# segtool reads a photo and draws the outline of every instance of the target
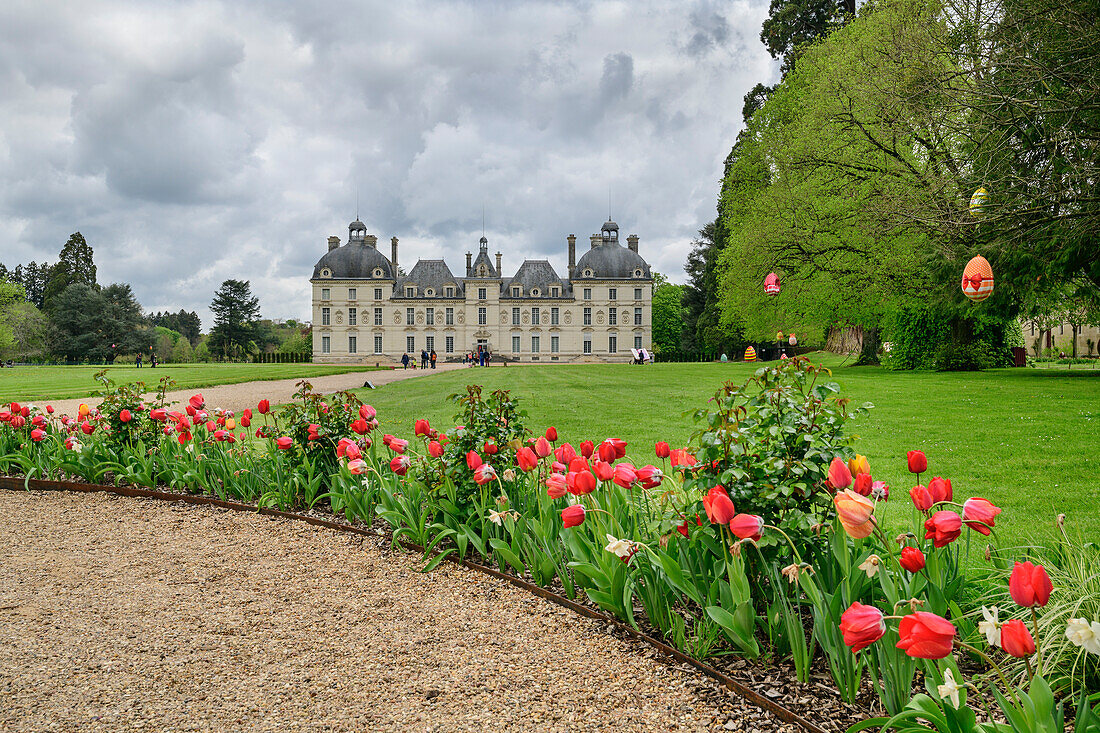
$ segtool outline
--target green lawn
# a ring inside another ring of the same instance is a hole
[[[957,497],[983,496],[1003,508],[1001,544],[1015,544],[1046,533],[1058,513],[1063,513],[1084,537],[1100,540],[1100,373],[1093,370],[1004,369],[977,373],[910,373],[840,366],[841,359],[826,355],[821,360],[831,366],[845,396],[877,406],[865,420],[848,423],[852,432],[861,437],[857,449],[869,457],[874,477],[886,481],[908,510],[907,492],[914,480],[906,470],[906,450],[923,449],[929,458],[930,474],[951,478]],[[723,380],[744,381],[757,367],[733,364],[584,365],[560,365],[461,370],[362,391],[361,398],[377,407],[385,431],[411,438],[414,419],[427,416],[437,427],[451,426],[456,407],[444,398],[472,383],[506,388],[522,399],[532,429],[555,425],[564,439],[575,442],[619,436],[630,443],[630,457],[638,463],[653,461],[653,443],[664,439],[674,446],[685,444],[694,427],[682,412],[702,406]]]
[[[119,383],[129,383],[141,380],[154,387],[163,376],[169,376],[176,382],[175,389],[189,389],[259,380],[272,380],[302,377],[313,377],[374,369],[367,366],[296,364],[173,364],[138,369],[129,365],[108,368],[108,376]],[[0,402],[74,398],[94,395],[101,386],[94,378],[95,374],[105,368],[101,366],[35,366],[0,369]]]

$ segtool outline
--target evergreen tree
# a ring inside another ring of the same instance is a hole
[[[213,326],[211,330],[209,347],[212,352],[221,354],[224,358],[239,357],[246,353],[253,336],[260,312],[258,299],[252,295],[249,281],[225,280],[215,295],[211,305],[213,316]]]
[[[72,234],[61,250],[58,262],[49,270],[42,298],[43,306],[47,311],[52,310],[51,301],[72,284],[81,283],[94,287],[96,286],[96,267],[94,263],[92,248],[79,231]]]
[[[141,308],[128,284],[115,284],[99,289],[81,282],[69,286],[55,298],[51,319],[53,353],[72,361],[113,362],[116,357],[123,354],[146,353],[155,340],[155,332],[147,323]]]

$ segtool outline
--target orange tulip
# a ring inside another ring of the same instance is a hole
[[[829,486],[835,490],[847,489],[852,483],[852,475],[848,467],[842,459],[838,457],[831,462],[828,472],[828,480]]]
[[[845,490],[837,493],[834,499],[834,505],[837,511],[838,517],[844,529],[851,537],[859,539],[868,537],[874,530],[875,524],[873,516],[874,504],[871,500],[851,490]]]

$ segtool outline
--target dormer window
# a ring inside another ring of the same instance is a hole
[[[327,268],[323,268],[320,272],[320,276],[323,278],[332,278],[332,271]]]
[[[511,287],[511,293],[512,297],[520,297],[521,293],[521,288],[517,286]]]
[[[445,293],[447,298],[454,298],[454,286],[447,286],[445,289]]]
[[[638,278],[642,277],[643,273],[640,269],[636,269],[634,272],[634,276]]]
[[[405,291],[405,296],[411,298],[416,296],[416,290],[415,286],[406,286]]]
[[[434,295],[434,291],[430,288],[428,288],[425,292],[425,296],[427,297],[431,297]]]
[[[483,265],[478,267],[478,276],[484,278],[488,276],[488,272],[486,267]]]
[[[557,298],[555,297],[559,297],[560,293],[560,289],[557,287],[552,287],[551,290],[551,296]]]
[[[533,290],[532,288],[531,294],[533,297],[537,297],[540,295],[540,291],[538,288],[534,288]]]
[[[593,271],[590,269],[585,269],[583,275],[585,278],[589,278],[593,277]]]
[[[375,268],[372,273],[374,278],[379,278],[383,277],[383,272],[381,268]]]

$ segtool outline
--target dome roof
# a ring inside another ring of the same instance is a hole
[[[635,279],[635,271],[641,270],[641,278],[651,278],[650,267],[639,254],[616,243],[600,244],[583,254],[577,262],[574,272],[574,279]],[[591,270],[591,276],[585,276],[585,270]]]
[[[363,222],[357,219],[349,225],[349,230],[360,231],[366,231],[367,228]]]
[[[393,279],[393,271],[390,261],[374,247],[359,242],[352,244],[346,244],[329,251],[316,262],[314,269],[312,279],[321,279],[322,269],[328,269],[331,273],[331,279]],[[375,269],[381,269],[381,277],[377,278],[373,274]]]
[[[613,231],[617,232],[619,229],[618,224],[610,219],[602,225],[601,231]]]

